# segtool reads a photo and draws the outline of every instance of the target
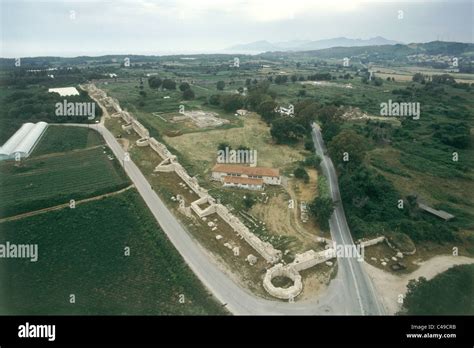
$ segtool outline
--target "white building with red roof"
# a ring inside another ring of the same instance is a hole
[[[281,185],[281,179],[279,170],[277,169],[262,167],[252,167],[240,165],[222,164],[216,164],[212,170],[212,179],[223,183],[223,186],[243,188],[255,190],[263,190],[265,184],[272,185]]]

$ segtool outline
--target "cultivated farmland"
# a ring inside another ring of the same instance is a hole
[[[106,148],[98,147],[66,153],[60,153],[30,158],[18,164],[12,161],[0,163],[0,174],[2,179],[0,185],[0,217],[6,217],[69,202],[71,199],[78,200],[118,190],[129,185],[128,179],[120,169],[116,159],[109,160]]]
[[[79,205],[74,209],[63,209],[13,221],[0,223],[0,242],[38,244],[38,262],[12,259],[0,263],[1,282],[4,294],[0,299],[0,314],[47,315],[80,315],[177,315],[225,314],[225,309],[212,298],[173,247],[152,216],[138,193],[133,189],[117,195]],[[70,294],[75,295],[75,303],[70,302]]]
[[[32,156],[38,156],[46,154],[61,152],[65,152],[100,145],[104,143],[104,142],[100,135],[95,131],[91,129],[85,128],[49,125],[40,142],[33,152]]]

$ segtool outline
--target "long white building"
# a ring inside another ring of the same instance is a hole
[[[265,184],[272,185],[281,185],[281,177],[278,169],[262,167],[249,167],[241,165],[217,164],[213,168],[211,178],[214,180],[222,182],[223,186],[245,188],[255,190],[262,190]]]
[[[14,133],[0,149],[0,160],[11,159],[17,158],[19,155],[19,158],[25,158],[29,156],[32,152],[39,141],[41,137],[44,133],[48,125],[46,122],[39,122],[35,124],[31,123],[26,123],[22,125],[18,131]]]

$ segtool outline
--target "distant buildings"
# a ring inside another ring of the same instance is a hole
[[[282,106],[275,108],[275,112],[276,112],[283,116],[288,116],[293,117],[294,115],[294,108],[291,104],[289,107],[290,108],[280,107]]]
[[[212,168],[212,179],[218,181],[222,182],[224,187],[235,187],[256,190],[263,190],[265,184],[272,185],[281,185],[281,178],[278,169],[262,167],[249,167],[241,165],[217,164]]]
[[[48,125],[46,122],[39,122],[35,124],[28,123],[23,124],[18,131],[14,133],[2,147],[0,147],[0,160],[13,159],[19,160],[19,159],[28,157],[34,149],[46,129]]]
[[[248,110],[244,109],[240,109],[236,111],[236,114],[239,116],[246,116],[249,112]]]

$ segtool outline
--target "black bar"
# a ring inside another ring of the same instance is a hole
[[[225,345],[229,343],[247,345],[283,344],[293,348],[297,344],[309,344],[313,347],[323,344],[328,345],[340,344],[349,345],[371,344],[376,345],[386,344],[423,345],[432,346],[441,344],[451,346],[474,346],[474,316],[449,316],[443,317],[421,316],[386,316],[382,317],[370,316],[359,317],[349,316],[290,316],[282,317],[246,316],[228,317],[198,316],[189,317],[179,316],[0,316],[0,348],[16,345],[99,344],[123,344],[127,345],[148,344],[212,344]],[[28,323],[38,325],[55,324],[55,340],[51,342],[46,338],[19,338],[19,325]],[[406,334],[456,334],[451,338],[409,338]]]

